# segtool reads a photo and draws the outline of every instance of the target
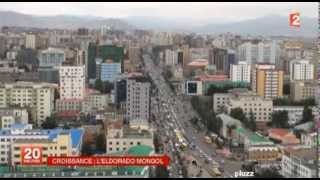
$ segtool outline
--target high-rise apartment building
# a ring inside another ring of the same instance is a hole
[[[276,64],[278,62],[280,54],[280,49],[278,44],[274,41],[262,41],[258,42],[248,42],[241,44],[238,48],[237,57],[238,55],[238,61],[245,61],[249,64],[264,63]]]
[[[59,70],[60,90],[60,99],[83,99],[85,94],[85,66],[60,66]]]
[[[263,64],[256,64],[252,69],[252,78],[251,83],[252,91],[256,92],[259,96],[267,98],[273,98],[282,97],[283,95],[283,72],[284,71],[275,69],[275,65]]]
[[[251,77],[251,65],[246,63],[247,62],[239,62],[239,64],[231,64],[230,67],[230,80],[234,82],[245,82],[250,83]]]
[[[174,65],[178,64],[178,55],[177,51],[168,49],[166,49],[165,52],[165,65]]]
[[[96,78],[101,80],[104,81],[108,81],[113,82],[116,78],[117,76],[121,74],[121,63],[113,63],[112,60],[107,60],[106,62],[102,62],[102,61],[103,60],[100,59],[96,60]]]
[[[64,50],[59,49],[55,48],[49,48],[46,50],[44,50],[40,52],[39,59],[39,66],[42,67],[53,67],[62,65],[62,64],[65,60],[66,59]]]
[[[228,74],[230,66],[228,55],[228,51],[225,49],[218,48],[214,48],[209,50],[209,57],[208,61],[210,65],[215,65],[218,72],[221,72],[225,74]]]
[[[313,80],[314,78],[314,64],[311,63],[307,60],[292,60],[294,61],[290,61],[290,81],[299,80]]]
[[[273,103],[271,99],[266,99],[262,97],[258,96],[254,94],[246,94],[242,93],[244,94],[233,95],[229,96],[227,103],[225,105],[228,113],[230,113],[232,109],[237,108],[241,108],[245,114],[247,118],[250,118],[252,112],[257,126],[257,129],[263,129],[266,127],[267,123],[271,121],[272,114],[273,108]]]
[[[35,49],[37,48],[38,36],[35,34],[28,34],[26,35],[25,46],[27,48]]]
[[[33,121],[40,125],[45,119],[51,115],[54,109],[54,91],[58,86],[55,84],[43,83],[21,82],[2,84],[0,87],[0,107],[18,106],[21,107],[29,108]]]
[[[87,64],[86,62],[87,68],[88,78],[91,79],[95,79],[96,77],[96,64],[95,60],[98,58],[100,58],[103,60],[111,59],[113,62],[117,63],[121,63],[121,73],[123,70],[124,50],[124,49],[125,48],[112,45],[99,45],[92,43],[90,43],[88,47],[87,60]]]
[[[127,79],[127,85],[126,112],[126,116],[127,120],[129,120],[130,125],[135,126],[146,125],[149,119],[150,107],[150,87],[151,85],[149,81],[144,77],[131,77]]]
[[[320,89],[320,84],[316,81],[295,81],[290,83],[290,99],[294,101],[299,101],[304,100],[310,98],[315,98],[317,94],[317,90]]]

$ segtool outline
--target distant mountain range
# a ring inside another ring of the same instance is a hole
[[[98,28],[103,25],[107,25],[117,29],[127,30],[138,29],[169,31],[178,31],[204,33],[213,33],[232,32],[241,34],[262,35],[271,35],[275,36],[279,35],[294,36],[301,36],[316,37],[318,30],[317,18],[301,17],[301,28],[298,29],[289,27],[288,17],[273,15],[262,17],[255,19],[246,20],[235,22],[224,22],[223,20],[215,18],[210,19],[210,23],[198,23],[194,20],[186,19],[173,19],[154,17],[135,16],[124,18],[106,18],[91,16],[71,16],[67,15],[49,16],[37,16],[29,15],[8,11],[0,11],[0,26],[17,26],[43,28],[67,28],[67,29],[83,27],[92,28]]]
[[[8,11],[0,11],[0,26],[20,26],[24,27],[47,28],[63,28],[70,29],[82,27],[95,28],[99,28],[103,25],[107,25],[111,26],[116,29],[130,30],[134,28],[133,26],[122,20],[114,18],[104,18],[89,16],[71,16],[67,15],[49,16],[37,16],[29,15]]]

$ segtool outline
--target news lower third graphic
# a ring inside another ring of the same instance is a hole
[[[79,157],[74,156],[62,157],[61,156],[57,157],[53,157],[51,156],[47,157],[46,165],[51,166],[68,166],[66,167],[73,166],[160,166],[167,167],[170,162],[169,156],[165,155],[157,155],[159,156],[153,155],[155,156],[104,156],[94,157],[88,156],[90,157],[78,156]],[[22,159],[21,161],[23,165],[43,165],[45,162],[42,158],[42,147],[38,146],[32,146],[28,147],[21,147],[21,155]]]

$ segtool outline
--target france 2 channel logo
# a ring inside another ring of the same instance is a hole
[[[301,25],[300,17],[300,13],[298,12],[294,12],[290,14],[289,15],[289,23],[291,27],[300,27]]]

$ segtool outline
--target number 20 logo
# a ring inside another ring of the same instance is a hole
[[[289,15],[290,26],[295,27],[300,27],[301,23],[300,22],[300,13],[298,12],[294,13],[293,13]]]
[[[31,164],[41,164],[42,162],[42,147],[22,147],[22,152],[21,150],[22,156],[22,164],[26,165]]]

